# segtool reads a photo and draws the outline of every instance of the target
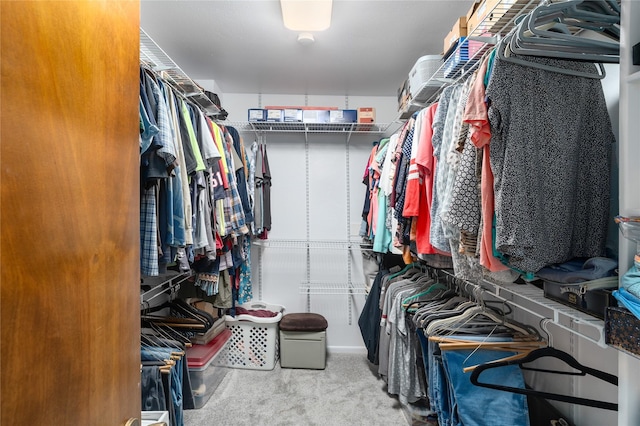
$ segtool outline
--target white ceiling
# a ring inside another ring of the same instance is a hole
[[[285,28],[282,23],[279,0],[260,0],[170,1],[142,0],[141,5],[141,27],[193,80],[214,80],[223,93],[239,93],[394,96],[415,62],[422,55],[442,53],[443,39],[459,16],[464,16],[474,1],[470,0],[334,0],[331,26],[328,30],[314,34],[316,42],[305,47],[296,41],[297,33]]]

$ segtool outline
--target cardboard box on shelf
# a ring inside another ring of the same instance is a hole
[[[375,121],[375,108],[371,107],[361,107],[357,109],[357,122],[360,123],[374,123]]]
[[[284,110],[280,109],[267,109],[266,112],[266,121],[269,122],[283,122],[284,120]]]
[[[450,31],[444,39],[443,53],[448,52],[451,47],[462,37],[465,37],[467,34],[467,20],[464,16],[457,19],[454,25]]]
[[[265,106],[267,107],[263,107],[268,110],[271,109],[280,109],[284,110],[289,109],[312,110],[337,110],[338,108],[339,107],[331,106]]]
[[[329,116],[330,110],[318,110],[315,109],[311,110],[303,110],[303,123],[329,123]]]
[[[467,33],[470,34],[477,29],[479,25],[482,24],[481,32],[490,31],[495,26],[500,27],[499,22],[510,9],[510,8],[516,4],[526,4],[527,0],[484,0],[477,8],[467,23]],[[509,17],[504,17],[507,22]]]
[[[481,1],[479,0],[475,0],[467,12],[466,16],[465,17],[467,21],[467,23],[473,14],[477,9],[481,3]]]
[[[329,123],[357,123],[357,110],[329,110]]]
[[[406,102],[406,97],[409,96],[410,92],[410,86],[409,88],[410,83],[408,77],[399,88],[397,92],[398,107],[398,111],[402,109],[402,105]]]
[[[248,121],[251,122],[264,122],[266,119],[266,111],[263,109],[248,109]]]
[[[303,120],[303,110],[301,109],[295,108],[292,108],[288,109],[284,109],[284,122],[302,122]]]

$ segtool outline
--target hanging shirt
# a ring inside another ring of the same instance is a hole
[[[601,83],[598,79],[578,77],[515,64],[496,58],[490,82],[486,92],[489,102],[489,120],[491,124],[491,165],[494,175],[496,222],[496,248],[508,257],[509,265],[525,272],[534,272],[549,264],[562,263],[574,257],[595,257],[603,255],[608,226],[612,145],[615,141]],[[595,72],[595,64],[528,56],[525,60],[556,68]]]
[[[493,174],[491,170],[489,145],[491,137],[491,133],[485,97],[485,77],[488,73],[488,65],[489,57],[482,61],[476,78],[472,86],[463,118],[469,125],[470,140],[477,148],[482,149],[482,159],[480,183],[481,207],[481,228],[478,233],[480,241],[479,251],[480,255],[480,264],[492,272],[497,272],[509,269],[493,255],[494,244],[493,231],[494,204],[493,181]]]
[[[447,168],[444,153],[448,152],[448,139],[446,146],[443,146],[444,142],[444,131],[450,104],[455,104],[456,99],[452,99],[456,86],[448,86],[442,92],[440,98],[434,117],[433,124],[433,135],[432,139],[433,149],[433,154],[436,160],[436,170],[431,209],[431,218],[430,241],[433,247],[447,254],[450,250],[448,240],[445,236],[443,225],[439,215],[443,196],[441,193],[445,190],[446,184]]]
[[[247,181],[248,171],[246,165],[246,159],[242,139],[238,131],[234,127],[227,126],[226,128],[233,139],[232,152],[234,158],[236,183],[237,185],[239,195],[241,200],[246,223],[250,225],[253,221],[253,214],[248,192]]]
[[[176,161],[178,165],[174,172],[181,178],[179,183],[183,209],[182,220],[183,237],[175,242],[177,246],[191,245],[193,242],[193,228],[191,219],[192,215],[192,205],[191,201],[185,151],[180,128],[180,121],[177,106],[177,99],[171,88],[165,84],[164,89],[164,94],[168,104],[170,119],[173,131],[174,145],[176,149],[177,157]],[[178,194],[176,189],[174,196]]]
[[[140,238],[141,262],[140,266],[142,275],[155,276],[159,275],[158,264],[158,247],[157,234],[156,211],[156,200],[155,187],[144,190],[141,196],[140,213]]]
[[[457,152],[461,146],[462,152],[458,161],[457,171],[452,183],[449,199],[449,204],[443,208],[442,221],[459,233],[461,232],[478,236],[480,221],[480,198],[476,148],[470,141],[468,137],[468,123],[463,122],[459,131],[458,145],[454,148]],[[475,78],[469,78],[465,85],[460,103],[461,109],[455,112],[461,121],[466,105],[470,88]],[[475,247],[469,247],[466,253],[475,256]]]
[[[459,231],[449,225],[448,217],[452,204],[453,188],[457,177],[460,164],[461,152],[459,148],[464,145],[464,141],[468,133],[468,124],[462,122],[462,117],[468,96],[470,83],[470,79],[467,79],[464,84],[460,85],[454,94],[457,98],[457,102],[451,105],[447,118],[447,123],[445,129],[444,137],[448,139],[445,161],[447,173],[445,185],[440,193],[442,202],[439,213],[447,239],[459,238]]]
[[[263,225],[265,230],[271,230],[272,221],[271,212],[271,194],[272,178],[268,158],[266,145],[264,145],[260,148],[262,148],[263,152],[263,161],[262,165],[263,169],[263,212]]]
[[[205,167],[196,136],[191,119],[191,116],[188,108],[186,104],[182,99],[177,98],[181,122],[181,127],[185,131],[182,136],[184,144],[185,140],[193,157],[192,163],[187,163],[188,170],[187,171],[189,175],[196,171],[204,171]]]
[[[407,184],[407,197],[405,203],[404,215],[417,217],[416,224],[416,244],[417,252],[421,254],[432,254],[436,253],[430,242],[431,210],[433,178],[435,173],[432,139],[433,134],[432,123],[438,104],[434,103],[425,109],[421,121],[421,128],[414,156],[413,151],[409,180]]]
[[[392,163],[398,143],[399,138],[399,134],[393,134],[389,140],[383,161],[378,184],[379,189],[378,194],[378,212],[377,227],[372,249],[377,252],[384,253],[397,250],[392,245],[392,228],[391,219],[393,216],[393,212],[389,202],[389,196],[392,191],[392,186],[393,178],[391,174]]]
[[[208,121],[211,121],[199,110],[196,111],[197,116],[198,130],[198,145],[201,152],[202,158],[206,168],[209,168],[213,163],[217,163],[217,160],[221,158],[221,155],[215,144],[212,131]]]

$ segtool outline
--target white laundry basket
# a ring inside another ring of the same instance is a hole
[[[426,55],[419,58],[414,65],[409,74],[409,87],[412,98],[418,97],[418,93],[437,71],[442,64],[442,57],[439,55]],[[439,87],[442,83],[434,81],[429,83]]]
[[[225,317],[226,326],[232,334],[227,345],[216,361],[217,365],[232,368],[245,369],[272,370],[278,361],[279,349],[279,323],[285,310],[284,306],[260,302],[250,302],[239,306],[249,310],[261,309],[278,313],[275,317],[257,317],[247,314],[238,315],[234,317],[227,315]]]

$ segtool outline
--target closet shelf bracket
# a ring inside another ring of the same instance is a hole
[[[147,309],[153,306],[151,302],[164,294],[168,294],[170,299],[174,297],[176,292],[179,290],[181,284],[189,279],[192,275],[192,271],[182,273],[162,275],[155,277],[143,277],[146,282],[142,285],[148,285],[152,287],[150,289],[140,294],[140,300],[141,310]]]
[[[609,346],[605,343],[604,328],[604,321],[582,312],[544,297],[543,291],[533,285],[499,284],[485,279],[479,284],[488,294],[500,300],[508,302],[519,309],[541,318],[546,318],[551,320],[553,324],[571,333],[582,337],[604,348]]]

